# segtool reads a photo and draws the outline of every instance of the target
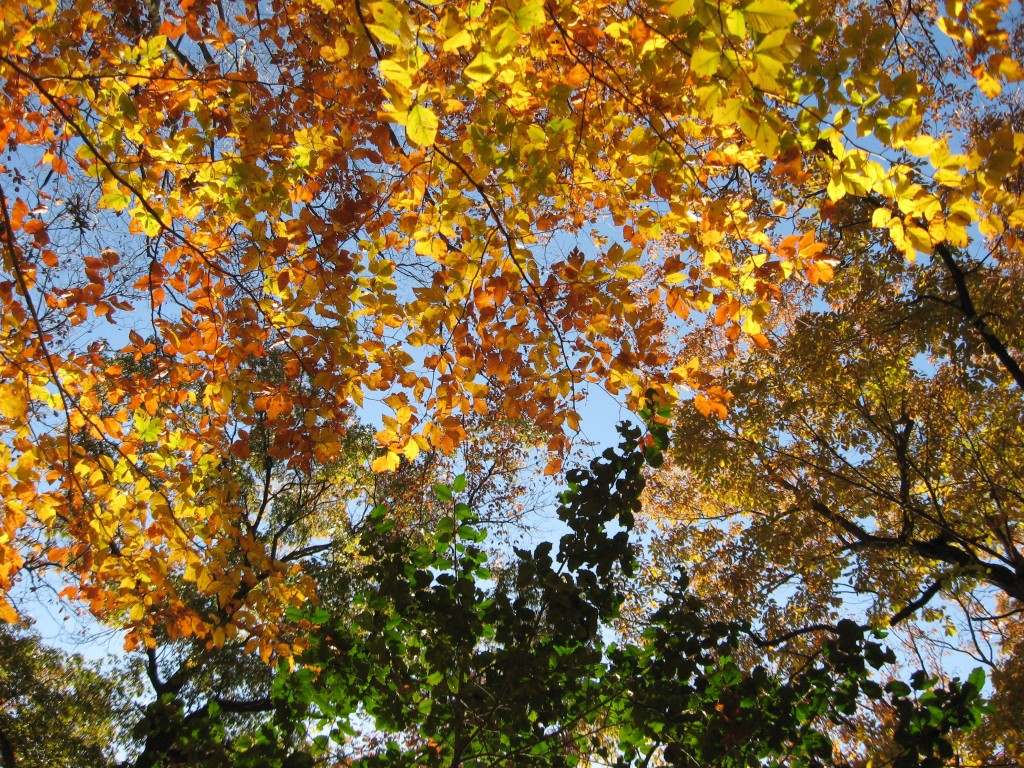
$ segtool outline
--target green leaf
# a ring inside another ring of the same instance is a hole
[[[102,195],[99,200],[99,207],[106,209],[117,211],[122,211],[130,205],[131,201],[131,194],[126,190],[118,186],[118,187]]]
[[[159,439],[161,430],[163,425],[161,420],[155,417],[151,417],[144,410],[136,410],[133,415],[133,420],[137,431],[140,437],[146,442],[154,442]]]
[[[524,32],[528,33],[544,23],[545,17],[544,5],[543,0],[525,0],[520,8],[513,12],[513,17],[518,27]]]
[[[712,76],[718,72],[721,56],[721,50],[701,47],[695,50],[691,58],[690,66],[692,73],[704,76]]]
[[[452,489],[454,493],[461,493],[466,489],[467,485],[467,480],[465,474],[461,474],[455,478],[452,485]]]
[[[896,697],[903,698],[909,696],[911,693],[911,687],[901,680],[892,680],[885,687],[887,692]]]
[[[689,14],[693,11],[694,5],[693,0],[673,0],[662,7],[665,13],[673,18],[679,18]]]
[[[139,45],[141,63],[148,63],[159,57],[166,46],[167,40],[166,35],[155,35]]]
[[[975,690],[980,692],[984,687],[986,680],[986,676],[984,671],[980,666],[972,671],[968,679],[968,685],[973,686]]]

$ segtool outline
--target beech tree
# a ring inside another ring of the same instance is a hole
[[[862,567],[865,589],[886,591],[867,618],[904,621],[936,594],[971,596],[974,583],[992,586],[1015,612],[1020,588],[1015,465],[1022,370],[1016,312],[1021,259],[1020,15],[1004,0],[905,3],[841,0],[456,0],[181,0],[18,0],[0,9],[0,219],[3,227],[0,290],[0,620],[18,619],[8,595],[25,568],[47,563],[69,583],[61,595],[124,629],[128,646],[153,652],[164,639],[212,652],[236,645],[273,663],[316,651],[300,618],[344,569],[319,557],[355,540],[349,501],[381,492],[408,547],[437,536],[444,519],[426,493],[435,467],[474,462],[469,483],[535,455],[557,475],[580,428],[585,394],[600,387],[636,412],[680,405],[677,462],[697,469],[679,486],[664,469],[650,474],[672,497],[650,509],[649,520],[752,514],[767,507],[786,524],[763,537],[730,534],[722,557],[753,563],[754,574],[725,583],[739,608],[782,566],[805,579],[806,617],[830,617],[828,637],[842,639],[829,604],[837,575]],[[523,487],[511,474],[491,507],[506,522]],[[692,565],[694,526],[671,542],[671,560]],[[815,546],[826,570],[792,566]],[[371,448],[357,424],[363,412],[375,414]],[[650,617],[667,593],[653,578]],[[776,430],[770,404],[788,420]]]
[[[786,290],[775,307],[771,346],[738,356],[705,333],[685,342],[729,403],[679,408],[672,468],[655,478],[647,513],[665,527],[649,570],[652,585],[667,580],[658,571],[682,562],[692,569],[697,594],[732,596],[718,606],[722,615],[756,622],[763,634],[751,653],[799,653],[814,645],[818,631],[856,610],[880,625],[899,627],[916,653],[932,656],[954,647],[997,670],[999,705],[978,760],[1019,760],[1019,679],[1021,575],[1020,435],[1023,353],[1019,323],[1019,176],[1010,147],[1020,123],[1018,96],[985,85],[981,99],[956,74],[980,73],[974,48],[964,60],[935,36],[929,13],[911,9],[887,51],[878,53],[881,70],[915,77],[933,96],[916,104],[925,124],[950,126],[945,146],[955,146],[980,175],[985,189],[959,186],[942,165],[940,144],[905,145],[902,157],[871,122],[878,100],[855,100],[838,119],[888,144],[881,152],[858,155],[878,174],[887,161],[904,163],[911,173],[914,200],[896,200],[875,183],[847,182],[835,174],[807,177],[808,190],[822,193],[805,217],[832,258],[823,291]],[[1004,29],[1005,56],[1020,50],[1021,28],[1016,19]],[[966,199],[992,206],[985,216],[960,218]]]
[[[617,614],[636,564],[631,534],[640,503],[645,461],[658,462],[665,428],[655,428],[655,445],[643,445],[639,428],[623,428],[621,446],[571,474],[557,513],[567,529],[556,550],[551,542],[515,551],[516,565],[491,572],[483,545],[487,531],[467,503],[467,478],[433,488],[446,513],[432,536],[416,540],[400,534],[386,508],[375,508],[359,539],[359,563],[348,570],[347,601],[292,612],[291,619],[309,633],[309,647],[290,663],[280,662],[273,682],[258,699],[226,696],[223,683],[207,689],[205,701],[191,700],[180,680],[160,681],[153,665],[147,671],[160,694],[133,729],[145,742],[130,766],[489,765],[496,763],[544,766],[587,764],[693,766],[832,765],[834,728],[866,701],[889,712],[896,736],[888,759],[901,766],[936,766],[951,755],[950,732],[976,723],[982,674],[941,687],[920,672],[910,682],[875,683],[869,673],[896,658],[873,633],[847,620],[802,670],[779,676],[761,666],[744,670],[731,659],[744,626],[711,620],[680,578],[644,633],[643,642],[608,643],[605,634]],[[228,660],[233,650],[226,646],[212,653]],[[216,660],[209,655],[194,670]]]
[[[532,421],[545,434],[553,471],[579,419],[574,402],[585,382],[599,383],[638,406],[649,389],[664,400],[690,376],[670,363],[661,306],[681,315],[719,305],[736,333],[766,311],[776,279],[816,262],[813,237],[773,238],[771,212],[750,212],[750,194],[730,184],[738,163],[753,167],[796,140],[765,100],[790,86],[773,80],[797,54],[796,12],[779,0],[760,0],[731,22],[738,41],[767,41],[759,52],[737,45],[724,70],[696,22],[722,24],[718,7],[550,7],[533,0],[508,6],[391,4],[251,4],[11,6],[4,18],[5,143],[9,153],[4,186],[8,381],[4,417],[11,431],[7,523],[11,540],[26,523],[48,526],[60,511],[73,522],[68,558],[82,578],[81,595],[101,611],[113,596],[94,576],[101,571],[150,591],[154,560],[212,570],[204,582],[235,591],[217,562],[236,541],[229,522],[238,517],[220,461],[246,451],[246,436],[262,424],[276,436],[275,457],[300,468],[339,450],[353,407],[374,396],[390,411],[376,437],[384,451],[374,470],[394,470],[426,449],[452,451],[465,438],[464,417],[493,408]],[[134,356],[156,355],[152,376],[112,365],[87,330],[97,322],[123,329],[116,347]],[[283,353],[283,382],[240,377],[242,364]],[[283,604],[304,599],[279,570],[264,585]],[[7,546],[3,578],[13,575],[24,554]],[[173,620],[142,609],[139,627]],[[109,454],[81,447],[78,433],[109,447]],[[680,84],[675,93],[650,90],[661,81]],[[692,70],[693,84],[676,76],[682,67]],[[760,264],[778,245],[780,260]]]
[[[990,238],[1014,221],[1016,195],[1006,184],[1019,160],[1010,123],[959,155],[933,126],[956,98],[997,99],[1006,81],[1019,78],[999,1],[922,10],[784,3],[550,4],[518,0],[509,4],[303,3],[72,4],[18,3],[4,9],[2,79],[4,91],[5,348],[6,505],[3,578],[7,584],[25,555],[14,542],[25,524],[47,527],[62,514],[70,521],[70,545],[52,553],[81,577],[80,595],[101,612],[116,598],[102,582],[134,581],[139,629],[175,619],[147,609],[146,592],[164,588],[156,561],[192,571],[215,590],[237,591],[237,573],[222,567],[239,515],[222,457],[245,454],[248,434],[265,427],[274,435],[274,457],[301,469],[340,450],[353,408],[370,395],[387,407],[374,470],[394,470],[426,449],[452,451],[465,437],[464,416],[496,407],[543,430],[554,470],[579,417],[574,405],[584,383],[600,384],[633,405],[673,399],[683,383],[702,387],[698,361],[673,361],[669,318],[708,312],[732,345],[760,344],[782,284],[825,281],[832,269],[803,214],[807,194],[822,184],[832,207],[849,195],[876,196],[874,222],[905,255],[967,246],[973,221]],[[113,323],[118,350],[155,359],[151,375],[108,362],[95,324]],[[263,585],[279,605],[305,598],[277,567]],[[281,381],[240,375],[245,362],[282,355]],[[695,402],[704,412],[725,410],[723,390],[707,385]],[[879,162],[846,134],[870,135],[892,153]],[[920,184],[918,165],[936,174],[933,186]],[[931,19],[948,38],[944,55]]]
[[[956,278],[964,274],[980,313],[999,318],[1004,277],[987,265],[955,262],[956,273],[940,260],[910,268],[896,252],[864,266],[855,260],[839,265],[827,291],[828,307],[807,307],[793,313],[791,328],[774,349],[752,353],[741,364],[723,360],[720,381],[734,396],[726,420],[708,419],[689,408],[679,411],[672,469],[658,477],[646,511],[663,525],[653,569],[687,563],[700,595],[729,594],[732,599],[719,605],[723,616],[757,622],[765,638],[790,638],[773,650],[807,648],[821,628],[861,610],[877,625],[898,627],[926,649],[930,641],[920,635],[929,622],[939,639],[994,667],[1015,666],[1021,591],[1019,388],[964,318],[956,296]],[[1007,705],[1015,712],[1018,681],[1003,676]],[[1019,733],[1009,727],[996,739],[1015,751]]]

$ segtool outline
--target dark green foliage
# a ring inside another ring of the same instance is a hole
[[[114,765],[112,748],[124,723],[131,719],[131,686],[127,675],[106,672],[76,656],[46,646],[32,633],[0,623],[0,767],[9,768],[96,768]]]
[[[934,766],[949,753],[946,735],[977,720],[981,679],[936,690],[933,681],[915,678],[916,687],[875,684],[871,674],[895,657],[871,632],[848,620],[835,627],[834,636],[799,672],[784,680],[761,668],[742,670],[731,657],[746,629],[741,625],[706,621],[700,603],[687,593],[685,576],[655,614],[640,644],[610,645],[610,629],[635,566],[629,534],[643,487],[643,467],[657,461],[666,436],[658,425],[646,439],[638,428],[621,427],[622,443],[583,470],[572,472],[558,514],[569,530],[556,549],[549,543],[516,552],[517,561],[492,575],[479,543],[485,536],[469,508],[458,500],[459,486],[436,488],[438,498],[451,504],[451,512],[429,541],[415,545],[392,533],[385,510],[379,508],[361,546],[366,565],[353,598],[353,615],[340,618],[312,612],[307,618],[320,626],[297,671],[280,676],[275,693],[295,719],[278,719],[277,731],[267,730],[263,744],[289,740],[309,717],[320,737],[310,750],[311,757],[346,756],[366,766],[460,766],[504,764],[555,768],[597,761],[622,767],[658,763],[675,766],[831,765],[833,725],[864,702],[879,701],[894,709],[898,720],[899,766]],[[376,748],[356,754],[346,744],[360,722],[379,737]]]
[[[658,463],[667,438],[663,426],[652,423],[646,436],[639,428],[622,426],[620,448],[608,450],[587,469],[571,472],[557,512],[567,531],[558,543],[514,550],[514,560],[492,569],[482,545],[486,531],[463,499],[465,480],[435,488],[435,497],[449,508],[432,534],[413,538],[397,530],[383,506],[372,511],[344,595],[333,596],[334,610],[293,611],[289,618],[310,627],[310,649],[292,665],[281,662],[270,697],[247,708],[210,694],[206,706],[187,706],[172,685],[148,707],[134,734],[144,747],[132,768],[199,766],[206,768],[296,768],[357,763],[364,767],[521,766],[548,768],[601,764],[618,767],[663,765],[692,768],[788,765],[803,768],[832,765],[835,724],[867,704],[878,703],[894,714],[898,768],[938,768],[952,754],[946,737],[977,722],[983,675],[941,689],[922,674],[906,682],[876,683],[878,669],[896,659],[877,634],[849,620],[834,626],[830,639],[794,673],[782,678],[765,667],[742,669],[734,659],[750,632],[742,624],[711,621],[681,575],[635,643],[615,644],[611,629],[636,568],[631,531],[644,486],[644,467]]]

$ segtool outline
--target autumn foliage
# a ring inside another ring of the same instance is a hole
[[[0,620],[18,621],[12,590],[27,573],[52,573],[63,596],[125,631],[129,647],[152,650],[163,639],[288,659],[308,646],[294,613],[324,599],[378,502],[409,537],[430,536],[446,513],[428,489],[466,469],[473,503],[498,529],[525,519],[523,468],[532,462],[557,475],[581,433],[588,393],[604,390],[632,411],[678,407],[675,456],[667,469],[652,468],[646,521],[663,527],[634,607],[644,617],[676,567],[716,552],[694,579],[699,592],[736,597],[724,612],[780,634],[836,620],[839,583],[876,595],[867,619],[908,618],[939,594],[953,600],[992,587],[999,612],[1016,612],[1024,595],[1019,427],[1023,384],[1020,300],[1024,125],[1017,83],[1024,78],[1020,9],[1002,0],[901,3],[842,0],[425,0],[17,0],[0,8],[0,500]],[[791,573],[800,612],[760,615],[755,599]]]

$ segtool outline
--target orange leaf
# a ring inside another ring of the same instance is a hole
[[[0,621],[7,623],[17,623],[19,620],[19,616],[11,604],[0,594]]]

